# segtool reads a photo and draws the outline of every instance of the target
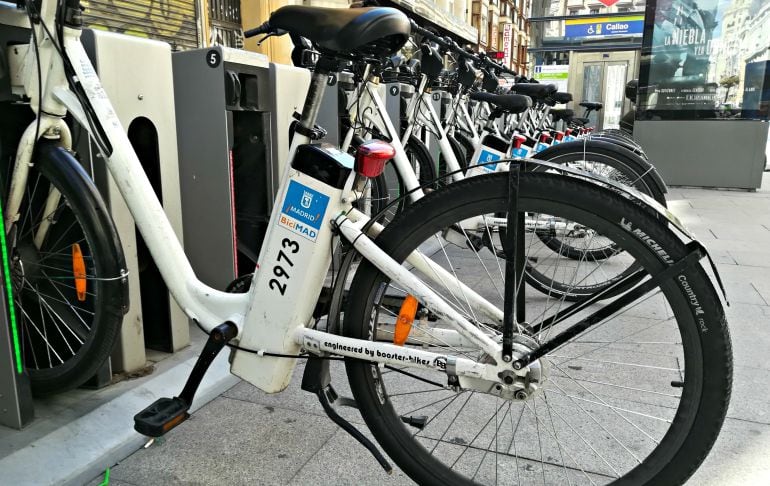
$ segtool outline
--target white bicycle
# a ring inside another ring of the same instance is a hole
[[[160,436],[185,420],[199,382],[214,357],[227,344],[233,349],[231,372],[269,393],[285,389],[298,359],[309,359],[302,386],[317,395],[330,417],[365,444],[387,470],[391,467],[377,448],[334,410],[339,401],[329,381],[328,360],[343,356],[355,403],[379,445],[419,484],[604,483],[681,484],[702,462],[718,434],[727,407],[731,380],[730,341],[719,297],[699,262],[705,250],[659,208],[630,189],[554,166],[547,172],[528,172],[521,167],[538,161],[512,161],[509,171],[459,180],[412,203],[384,228],[352,206],[395,151],[377,140],[360,146],[355,159],[329,145],[309,143],[328,74],[338,68],[341,58],[365,58],[374,63],[398,49],[410,35],[410,22],[401,12],[386,8],[340,10],[293,6],[281,8],[257,32],[272,34],[289,31],[310,39],[322,55],[316,67],[249,292],[228,293],[209,288],[197,280],[80,43],[79,1],[28,3],[34,32],[30,46],[12,46],[10,55],[24,58],[23,89],[37,118],[22,135],[5,204],[5,226],[20,334],[45,336],[43,347],[22,346],[26,366],[48,374],[83,360],[83,350],[112,347],[98,330],[121,312],[124,273],[118,244],[104,246],[102,240],[115,239],[103,203],[68,150],[71,137],[62,117],[68,112],[91,132],[170,291],[185,313],[211,336],[179,397],[160,399],[135,417],[135,428],[146,435]],[[568,305],[544,295],[525,299],[521,290],[525,255],[541,240],[523,230],[524,215],[537,221],[555,217],[573,221],[620,246],[636,263],[638,284],[607,302],[597,294]],[[343,315],[333,306],[325,320],[313,314],[327,275],[345,307]],[[362,255],[349,287],[345,267],[332,266],[337,240],[347,255]],[[74,330],[72,315],[57,315],[59,309],[75,310],[94,305],[89,324]],[[47,362],[56,334],[71,347],[61,363]],[[480,238],[495,239],[505,256],[478,247],[468,259],[468,243]],[[485,221],[492,213],[506,219],[508,230],[503,238]],[[85,236],[73,242],[66,229],[74,220]],[[33,320],[39,313],[51,327],[36,329]],[[61,294],[42,293],[43,283],[58,288]],[[89,191],[85,196],[69,188],[78,184]],[[66,339],[79,330],[82,342]]]

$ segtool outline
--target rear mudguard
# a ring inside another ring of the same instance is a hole
[[[547,159],[551,159],[567,153],[571,153],[577,151],[591,151],[588,149],[595,148],[601,150],[626,152],[630,152],[629,156],[624,159],[636,165],[632,168],[640,174],[644,174],[645,180],[649,184],[654,184],[657,189],[663,194],[667,193],[667,186],[654,166],[645,159],[628,149],[616,143],[592,139],[581,139],[557,144],[547,148],[537,154],[537,158]]]
[[[42,142],[36,148],[36,158],[45,159],[48,167],[54,174],[57,180],[66,185],[76,188],[89,202],[90,213],[85,216],[96,221],[100,229],[106,236],[105,240],[109,243],[107,248],[98,248],[94,251],[103,251],[116,256],[117,266],[125,277],[120,280],[122,301],[121,306],[124,314],[128,311],[130,303],[129,298],[129,289],[125,258],[119,236],[113,220],[102,197],[94,183],[82,166],[69,151],[52,143]]]

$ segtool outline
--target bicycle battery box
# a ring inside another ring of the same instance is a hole
[[[332,228],[330,221],[342,211],[342,189],[353,168],[353,158],[328,144],[309,144],[298,147],[293,161],[276,200],[251,286],[252,304],[246,314],[242,333],[238,345],[243,349],[234,351],[231,372],[268,393],[279,392],[288,386],[297,359],[260,355],[256,351],[287,355],[298,355],[301,346],[293,339],[296,328],[312,323],[315,306],[322,289],[332,256]]]
[[[509,143],[500,137],[488,133],[482,140],[481,145],[477,148],[469,165],[468,176],[474,176],[486,173],[495,172],[498,164],[494,162],[506,158]]]

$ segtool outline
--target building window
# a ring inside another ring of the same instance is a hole
[[[591,8],[589,12],[589,14],[593,15],[595,14],[599,14],[599,8]]]

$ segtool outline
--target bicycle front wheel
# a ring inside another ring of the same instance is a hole
[[[29,373],[33,393],[38,396],[54,394],[79,386],[95,374],[113,351],[123,317],[125,284],[121,275],[125,265],[117,233],[104,203],[80,165],[65,150],[43,143],[37,149],[35,164],[30,170],[18,221],[9,229],[9,255],[16,317],[19,326],[24,364]]]
[[[619,480],[628,484],[681,484],[697,468],[712,446],[723,421],[731,391],[731,355],[729,337],[719,299],[701,266],[691,266],[648,294],[551,351],[539,361],[542,371],[535,390],[515,399],[494,394],[493,388],[449,387],[446,370],[376,365],[351,359],[345,362],[350,385],[366,424],[391,458],[419,484],[605,484]],[[524,291],[522,282],[505,282],[504,262],[486,247],[455,246],[440,236],[449,228],[507,210],[508,174],[473,177],[430,195],[408,208],[379,235],[376,244],[400,263],[416,250],[454,277],[430,275],[404,264],[459,312],[494,339],[501,339],[500,320],[469,299],[470,288],[501,310],[507,293]],[[637,266],[655,275],[669,264],[627,228],[629,223],[647,233],[674,262],[686,256],[686,246],[648,212],[593,184],[545,173],[521,173],[519,211],[575,222],[613,240]],[[351,284],[344,324],[347,337],[392,342],[399,302],[406,293],[368,262],[362,262]],[[605,305],[601,302],[555,325],[548,325],[549,317],[559,316],[565,299],[536,293],[526,296],[525,322],[520,322],[514,334],[515,349],[528,352]],[[457,338],[446,323],[426,309],[419,310],[405,346],[414,346],[449,357],[458,356],[488,363],[492,360],[469,341]],[[481,225],[467,232],[469,241],[484,236],[497,238],[494,227]],[[524,246],[528,254],[542,241],[528,229]],[[463,291],[455,281],[466,283]]]

